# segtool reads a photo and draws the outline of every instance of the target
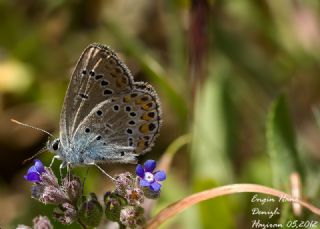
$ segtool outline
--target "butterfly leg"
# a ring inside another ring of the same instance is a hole
[[[60,174],[60,178],[64,177],[63,176],[62,171],[62,169],[66,167],[67,163],[64,161],[60,164],[59,168]]]
[[[71,179],[71,165],[68,161],[67,166],[67,170],[68,180],[70,183]]]
[[[55,160],[55,159],[59,159],[60,158],[59,155],[55,155],[52,159],[52,160],[49,166],[51,168]]]
[[[92,163],[90,164],[93,165],[97,167],[101,172],[112,180],[115,181],[115,179],[101,168],[98,164]]]

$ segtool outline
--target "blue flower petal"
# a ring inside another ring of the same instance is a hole
[[[144,175],[145,173],[143,168],[139,163],[136,168],[136,173],[139,177],[144,178]]]
[[[162,181],[166,179],[166,173],[163,171],[157,171],[156,173],[155,171],[154,178],[156,181]]]
[[[147,181],[143,179],[140,179],[140,186],[143,187],[149,187],[150,185],[151,184]]]
[[[155,160],[147,160],[144,164],[145,171],[150,172],[151,172],[155,169],[156,165],[156,164]]]
[[[27,174],[32,173],[38,173],[38,172],[35,166],[32,166],[28,169]]]
[[[38,173],[30,172],[32,173],[29,173],[25,176],[24,177],[25,179],[31,182],[39,182],[41,181],[40,176]]]
[[[39,160],[38,159],[34,160],[34,165],[29,168],[26,175],[23,177],[27,180],[31,182],[40,182],[41,180],[41,174],[46,171],[45,170],[43,163]]]
[[[42,162],[38,159],[34,160],[35,163],[34,166],[36,168],[37,172],[41,174],[41,173],[45,172],[44,166]]]
[[[150,189],[156,192],[159,192],[161,187],[161,184],[157,182],[153,182],[150,186]]]

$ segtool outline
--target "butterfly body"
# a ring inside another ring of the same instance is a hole
[[[68,163],[74,166],[81,165],[91,165],[96,163],[108,161],[111,162],[136,163],[137,159],[136,158],[138,155],[131,153],[134,149],[133,147],[129,147],[125,148],[120,146],[110,144],[105,146],[104,149],[100,149],[90,148],[90,144],[86,147],[84,146],[88,143],[84,141],[75,143],[75,147],[64,147],[61,145],[56,145],[61,143],[59,139],[55,139],[51,144],[50,151],[56,154],[60,160],[62,160],[64,163],[63,167]],[[124,150],[120,152],[119,150]]]
[[[92,164],[103,162],[111,162],[134,163],[137,161],[136,157],[149,151],[153,145],[155,139],[159,132],[161,121],[160,106],[157,95],[152,86],[142,82],[135,82],[130,72],[127,68],[110,48],[99,44],[92,44],[85,49],[78,62],[71,79],[64,102],[60,119],[60,137],[48,145],[49,150],[57,154],[62,161],[73,165]]]

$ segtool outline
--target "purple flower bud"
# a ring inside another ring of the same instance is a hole
[[[54,173],[53,172],[51,168],[47,168],[46,166],[45,171],[45,172],[41,174],[40,179],[41,177],[41,183],[45,186],[52,186],[58,188],[59,186],[58,180]]]
[[[128,172],[124,172],[126,173],[122,173],[115,177],[115,187],[116,185],[115,192],[118,194],[124,196],[126,192],[127,189],[132,189],[134,187],[135,181],[134,177]]]
[[[74,222],[77,218],[77,212],[75,208],[72,204],[68,203],[64,203],[58,207],[54,209],[53,213],[53,217],[61,223],[64,224],[70,224]]]
[[[58,180],[50,168],[44,168],[43,171],[40,176],[40,181],[35,183],[33,187],[32,188],[32,192],[31,196],[36,199],[45,204],[61,204],[69,201],[68,195],[65,193],[59,185]]]
[[[72,177],[67,176],[63,179],[62,184],[62,186],[65,191],[67,194],[71,202],[76,202],[79,197],[80,197],[82,190],[82,185],[79,177],[75,176],[70,176]]]
[[[65,192],[64,192],[59,188],[57,188],[53,186],[45,186],[42,195],[40,196],[39,201],[44,203],[45,204],[62,204],[69,201],[67,196]]]
[[[139,206],[127,206],[123,208],[120,213],[120,222],[124,225],[130,228],[135,228],[143,226],[145,222],[144,213],[143,215],[144,211],[143,208]]]
[[[36,229],[53,229],[53,228],[52,224],[51,224],[49,219],[45,216],[39,216],[34,219],[33,220],[33,228]]]

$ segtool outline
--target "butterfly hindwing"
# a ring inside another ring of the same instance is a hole
[[[122,101],[126,109],[128,106],[132,109],[128,112],[129,116],[129,127],[134,131],[130,138],[128,138],[128,145],[135,147],[135,152],[138,154],[143,154],[150,150],[154,143],[155,138],[158,136],[161,124],[161,115],[160,104],[157,98],[158,98],[154,90],[151,85],[144,83],[135,83],[134,90],[130,93],[122,97]]]
[[[76,131],[72,141],[78,146],[84,146],[81,151],[85,152],[84,157],[91,161],[109,161],[134,162],[135,156],[145,153],[151,148],[155,138],[159,134],[160,120],[160,114],[159,103],[153,89],[145,84],[140,84],[139,86],[135,86],[132,92],[113,97],[97,105],[81,123]]]

